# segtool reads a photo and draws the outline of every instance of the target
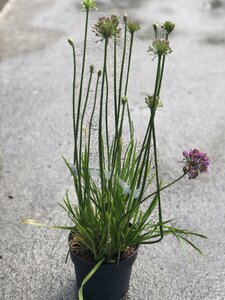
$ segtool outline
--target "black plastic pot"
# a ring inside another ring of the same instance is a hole
[[[119,264],[114,263],[112,264],[102,264],[96,272],[91,278],[84,286],[83,290],[84,300],[118,300],[128,291],[131,273],[132,267],[136,259],[138,251],[138,247],[137,250],[129,257],[119,262]],[[71,251],[70,250],[70,255],[75,267],[75,271],[78,290],[81,285],[82,281],[91,270],[95,264],[88,262],[83,260]]]

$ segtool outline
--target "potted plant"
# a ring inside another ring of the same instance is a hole
[[[194,148],[183,152],[183,171],[180,177],[165,186],[159,176],[155,123],[155,118],[158,107],[162,106],[160,94],[166,57],[172,52],[169,42],[169,36],[174,29],[175,25],[168,21],[160,25],[153,24],[155,39],[148,51],[157,61],[157,65],[154,92],[146,97],[146,107],[149,111],[149,117],[144,138],[140,144],[135,140],[134,129],[127,95],[133,45],[135,34],[140,28],[138,23],[129,21],[127,15],[123,15],[123,33],[120,27],[118,16],[113,15],[99,18],[93,29],[96,35],[103,43],[103,54],[102,69],[95,73],[94,66],[90,65],[87,86],[84,86],[89,18],[90,11],[96,8],[95,0],[82,0],[82,6],[86,16],[83,56],[79,89],[76,89],[77,75],[75,47],[72,38],[68,40],[73,52],[73,92],[72,103],[74,147],[73,152],[73,163],[71,164],[64,158],[65,162],[71,173],[75,189],[76,201],[71,201],[67,192],[63,203],[59,205],[65,210],[72,222],[72,226],[48,226],[69,230],[69,253],[75,266],[77,280],[79,300],[85,299],[94,300],[119,300],[128,289],[132,266],[137,256],[138,249],[141,244],[151,244],[160,242],[167,235],[172,235],[178,240],[180,244],[187,243],[200,253],[202,252],[188,238],[193,235],[204,238],[206,236],[175,227],[170,224],[170,220],[164,220],[162,215],[161,198],[161,191],[187,176],[190,179],[195,179],[199,174],[207,171],[209,164],[207,155]],[[110,43],[113,50],[113,81],[109,81],[108,63],[108,48]],[[118,38],[124,42],[121,63],[118,67]],[[129,136],[125,142],[123,138],[123,132],[126,122],[129,129]],[[113,95],[113,117],[109,110],[109,97]],[[40,226],[44,225],[27,218],[24,223]],[[93,138],[94,131],[93,126],[94,121],[97,126],[97,138]],[[91,158],[97,143],[97,158]],[[149,193],[149,186],[156,185],[155,191]],[[88,126],[84,127],[85,116],[88,115]],[[114,131],[112,135],[109,129],[109,124],[113,125]],[[158,210],[158,218],[156,218],[155,210]],[[93,88],[95,93],[90,93]],[[141,204],[146,203],[145,207]]]

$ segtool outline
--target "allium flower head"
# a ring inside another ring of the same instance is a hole
[[[154,95],[149,95],[145,98],[145,102],[150,109],[153,109],[154,101]],[[163,105],[162,102],[158,96],[157,96],[155,100],[155,108],[160,107],[164,106]]]
[[[161,26],[161,27],[167,31],[167,34],[169,34],[174,30],[175,26],[175,24],[169,21],[164,22]]]
[[[139,30],[140,28],[140,27],[139,23],[133,22],[128,22],[127,26],[128,30],[131,34],[133,34]]]
[[[160,55],[160,56],[164,55],[168,55],[168,54],[172,53],[172,50],[169,45],[169,41],[164,39],[157,39],[153,41],[152,46],[149,47],[148,52],[151,52],[154,56],[156,55]]]
[[[203,153],[196,149],[191,149],[188,151],[184,151],[183,154],[184,158],[182,162],[184,165],[183,169],[185,173],[188,173],[189,177],[189,179],[195,179],[199,174],[200,173],[207,172],[208,167],[210,163],[210,161],[207,155],[208,154]]]
[[[96,5],[95,0],[83,0],[81,3],[82,6],[84,10],[96,9],[97,8]]]
[[[113,15],[106,17],[101,17],[99,18],[97,23],[94,25],[93,30],[96,34],[96,36],[102,37],[101,38],[101,40],[106,39],[108,39],[114,36],[119,35],[121,30],[119,27],[119,21],[117,16]]]

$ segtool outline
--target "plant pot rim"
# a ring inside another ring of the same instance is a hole
[[[74,256],[80,261],[89,265],[92,266],[97,265],[95,264],[99,261],[93,262],[91,262],[86,260],[82,258],[72,251],[70,247],[69,248],[69,252]],[[137,247],[133,253],[129,256],[124,259],[119,261],[119,264],[123,264],[124,263],[129,259],[130,259],[137,254],[137,253],[139,249],[140,245],[135,246]],[[116,264],[117,264],[117,262],[109,263],[104,261],[102,265],[102,266],[106,267],[109,266]],[[71,232],[69,233],[68,242],[69,242],[71,238]]]

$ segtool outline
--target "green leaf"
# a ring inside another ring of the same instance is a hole
[[[196,251],[202,255],[203,255],[202,251],[195,245],[189,240],[186,238],[182,236],[179,237],[182,238],[184,240],[193,247]]]
[[[83,296],[83,288],[85,284],[86,284],[95,273],[102,264],[103,263],[105,259],[104,258],[100,260],[93,268],[84,279],[78,292],[79,300],[83,300],[84,299]]]

